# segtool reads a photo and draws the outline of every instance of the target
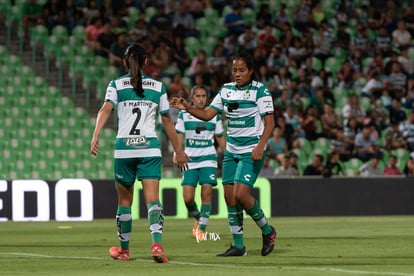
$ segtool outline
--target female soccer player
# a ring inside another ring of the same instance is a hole
[[[223,162],[223,171],[222,180],[224,187],[225,198],[228,210],[228,219],[233,239],[233,243],[228,250],[216,256],[246,256],[246,250],[243,237],[243,209],[249,214],[261,229],[263,241],[261,253],[264,257],[273,250],[276,236],[276,231],[268,222],[256,199],[252,196],[251,191],[263,165],[265,158],[264,153],[267,141],[271,135],[274,127],[273,104],[271,96],[267,88],[261,83],[254,80],[254,60],[247,52],[240,52],[232,57],[232,74],[234,82],[224,84],[208,108],[204,110],[200,110],[191,105],[182,98],[173,98],[169,103],[205,121],[209,121],[220,112],[225,114],[228,120],[227,142]]]
[[[188,166],[188,170],[184,171],[182,180],[183,194],[185,203],[190,215],[197,219],[193,228],[193,236],[197,241],[204,240],[204,233],[207,225],[211,210],[211,200],[212,188],[217,185],[217,156],[213,138],[216,137],[218,143],[223,152],[225,149],[225,140],[223,134],[223,127],[221,117],[217,115],[207,122],[201,120],[193,116],[189,113],[182,110],[178,116],[176,128],[181,145],[185,138],[185,152],[189,157]],[[190,98],[194,107],[200,110],[204,110],[207,104],[208,98],[207,88],[197,85],[190,90]],[[201,199],[202,203],[200,211],[194,200],[197,184],[201,184]]]
[[[174,125],[169,115],[169,105],[164,84],[143,74],[142,70],[147,61],[146,50],[138,44],[133,44],[127,48],[124,57],[124,65],[128,68],[129,73],[111,81],[108,86],[104,103],[98,113],[95,128],[91,142],[90,151],[92,155],[97,155],[99,151],[98,141],[100,132],[107,121],[113,108],[117,108],[118,124],[118,131],[115,142],[114,161],[115,186],[118,197],[118,207],[116,217],[116,223],[121,247],[110,247],[110,256],[115,259],[126,261],[130,260],[129,243],[132,224],[131,209],[135,179],[141,180],[148,213],[148,218],[152,240],[152,256],[155,262],[162,263],[169,261],[161,244],[163,229],[163,208],[159,200],[159,181],[161,177],[161,152],[159,142],[155,131],[157,110],[161,115],[162,122],[166,132],[172,143],[176,156],[176,163],[182,170],[187,168],[187,157],[178,140]]]

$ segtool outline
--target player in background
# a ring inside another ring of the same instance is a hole
[[[217,156],[214,141],[215,136],[220,149],[224,152],[225,148],[225,139],[223,135],[223,127],[220,115],[214,116],[210,121],[203,121],[185,111],[180,111],[176,125],[179,140],[181,144],[185,144],[185,152],[189,157],[188,166],[188,170],[183,171],[182,185],[183,189],[183,196],[185,203],[190,215],[196,219],[192,233],[193,237],[199,241],[204,239],[204,235],[210,214],[211,210],[211,202],[212,188],[217,185]],[[206,88],[197,84],[190,90],[190,98],[194,107],[200,110],[205,110],[209,98]],[[201,199],[202,203],[200,211],[194,199],[197,184],[201,184]]]
[[[159,141],[155,131],[157,111],[161,114],[162,122],[168,137],[172,143],[176,156],[176,164],[183,170],[187,168],[187,157],[180,144],[172,121],[169,115],[169,105],[165,85],[161,82],[151,78],[141,72],[147,61],[146,50],[138,44],[133,44],[126,49],[123,62],[129,73],[111,81],[108,86],[103,104],[98,113],[95,128],[91,142],[90,151],[92,155],[97,155],[99,151],[99,136],[112,111],[116,108],[118,120],[118,130],[114,148],[114,164],[115,186],[118,198],[118,206],[116,216],[116,222],[120,247],[110,247],[110,256],[115,259],[125,261],[130,261],[129,243],[132,226],[131,207],[135,182],[137,178],[142,184],[144,196],[148,211],[148,219],[152,240],[152,256],[155,262],[162,263],[169,261],[161,244],[163,229],[163,208],[159,199],[159,183],[161,176],[162,161]]]
[[[239,52],[231,58],[231,68],[234,82],[224,84],[208,108],[204,110],[200,110],[189,104],[184,98],[174,98],[170,100],[170,104],[195,116],[205,121],[211,120],[219,113],[223,113],[227,116],[228,129],[226,139],[226,150],[224,154],[222,180],[225,198],[228,210],[228,219],[233,239],[233,243],[228,250],[216,256],[245,256],[247,251],[244,244],[243,231],[243,209],[249,214],[262,231],[263,243],[261,253],[264,257],[274,250],[276,231],[268,222],[258,202],[251,194],[254,185],[264,163],[265,157],[265,147],[274,127],[274,112],[271,94],[263,84],[254,80],[254,60],[247,52]]]

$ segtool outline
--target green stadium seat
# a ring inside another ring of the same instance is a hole
[[[351,159],[343,163],[344,165],[345,175],[348,176],[354,176],[357,171],[359,170],[363,163],[360,159],[356,158],[351,158]]]

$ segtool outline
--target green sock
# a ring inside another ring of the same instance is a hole
[[[199,228],[204,231],[205,231],[209,218],[212,206],[210,205],[212,204],[202,204],[201,208],[201,212]]]
[[[266,218],[262,210],[259,205],[258,201],[255,201],[255,205],[250,209],[245,211],[252,217],[252,218],[255,222],[261,229],[263,234],[268,234],[272,232],[272,230],[269,224],[268,223]]]
[[[193,202],[189,204],[186,204],[187,209],[189,213],[189,216],[192,217],[197,218],[195,219],[199,220],[201,215],[197,205],[195,202]]]
[[[152,240],[152,242],[161,242],[163,230],[163,220],[164,222],[163,213],[163,209],[161,203],[158,201],[154,201],[149,203],[147,207],[148,211],[148,220],[150,228]]]
[[[227,207],[228,213],[228,221],[232,235],[233,239],[233,246],[237,248],[242,249],[244,246],[243,233],[243,225],[240,220],[240,215],[237,211],[237,206],[229,206]]]
[[[129,245],[130,235],[132,228],[132,224],[131,207],[127,206],[118,206],[116,217],[116,223],[117,227],[118,237],[120,241],[121,249],[125,250],[129,250]]]

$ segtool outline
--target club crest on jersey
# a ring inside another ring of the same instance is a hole
[[[243,99],[249,99],[251,94],[250,95],[250,90],[247,90],[243,96]]]

